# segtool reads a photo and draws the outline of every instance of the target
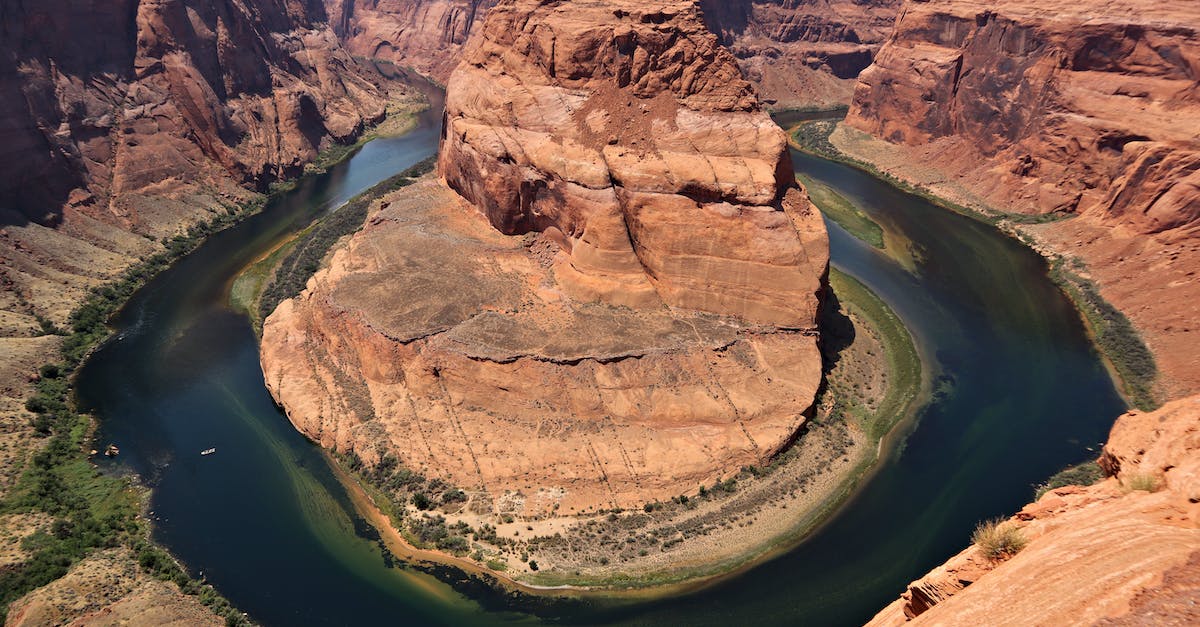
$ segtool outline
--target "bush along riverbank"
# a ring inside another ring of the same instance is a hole
[[[127,269],[117,281],[94,289],[86,301],[71,314],[67,331],[50,326],[47,331],[64,336],[61,345],[61,361],[41,366],[33,395],[26,401],[26,409],[34,414],[34,430],[45,439],[42,449],[33,454],[18,481],[0,505],[0,514],[46,514],[54,519],[50,532],[36,532],[21,543],[31,557],[0,573],[0,612],[7,613],[10,604],[28,593],[64,576],[71,567],[98,550],[127,546],[143,572],[177,585],[184,594],[194,596],[229,625],[245,625],[251,622],[209,585],[188,575],[174,558],[150,539],[150,524],[142,514],[150,494],[130,479],[101,474],[88,458],[94,425],[91,417],[75,410],[73,399],[72,379],[88,354],[112,334],[107,322],[146,281],[194,249],[207,237],[262,209],[263,197],[253,202],[232,208],[163,242],[164,249]]]
[[[391,528],[380,532],[402,540],[406,549],[423,549],[419,558],[480,572],[525,589],[564,586],[599,590],[611,595],[614,589],[661,591],[732,573],[790,548],[826,520],[854,491],[880,458],[882,438],[918,408],[925,387],[921,361],[910,335],[897,316],[865,286],[837,270],[831,270],[831,292],[822,325],[826,385],[796,441],[764,465],[735,469],[693,492],[631,510],[604,510],[595,515],[526,517],[505,510],[503,503],[518,495],[494,495],[450,485],[405,467],[401,460],[389,456],[369,465],[356,455],[335,455],[338,465],[369,500],[364,518],[389,521]]]
[[[199,246],[208,237],[262,210],[269,197],[260,194],[244,204],[222,206],[210,220],[194,224],[172,237],[161,240],[162,249],[127,268],[118,279],[93,289],[84,302],[71,313],[66,330],[42,320],[44,333],[62,336],[59,359],[41,366],[26,407],[34,416],[32,428],[41,439],[40,450],[32,453],[16,483],[0,504],[0,515],[46,517],[52,520],[48,530],[36,531],[20,542],[27,558],[0,571],[0,611],[6,615],[10,605],[19,598],[66,575],[72,567],[102,549],[127,548],[143,573],[177,585],[182,593],[194,597],[229,625],[252,624],[245,614],[235,608],[211,586],[190,576],[176,559],[150,539],[150,523],[144,515],[150,491],[138,485],[135,479],[101,474],[89,459],[95,425],[91,416],[78,412],[74,404],[73,378],[89,354],[113,333],[107,322],[142,285]],[[350,156],[359,143],[349,149],[337,147],[323,152],[318,161],[323,167]],[[272,185],[272,194],[284,193],[295,184],[284,182]],[[409,107],[404,111],[389,111],[411,118],[415,108]]]
[[[1086,277],[1086,268],[1082,261],[1045,250],[1020,229],[1020,225],[1045,223],[1068,219],[1071,215],[1061,213],[1038,215],[1013,214],[984,208],[972,208],[955,203],[879,169],[872,164],[846,154],[831,143],[830,138],[840,120],[818,120],[800,124],[789,130],[791,145],[798,150],[860,169],[906,192],[920,197],[936,205],[990,225],[1028,246],[1046,259],[1049,267],[1048,275],[1070,299],[1082,317],[1098,351],[1129,403],[1142,410],[1152,410],[1160,405],[1152,390],[1158,373],[1153,355],[1130,320],[1119,310],[1103,298],[1097,285]]]

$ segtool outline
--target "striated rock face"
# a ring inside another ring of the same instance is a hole
[[[366,123],[383,115],[383,101],[376,86],[364,80],[325,24],[324,10],[318,2],[193,2],[189,0],[115,0],[68,7],[53,2],[8,4],[1,19],[0,53],[11,61],[0,72],[0,119],[0,156],[10,167],[0,179],[0,204],[36,221],[51,225],[61,218],[61,206],[90,207],[93,214],[114,213],[135,222],[140,216],[123,215],[120,196],[170,182],[189,183],[227,172],[237,181],[256,183],[296,174],[328,141],[352,139]],[[17,219],[10,211],[4,221]]]
[[[1091,487],[1067,487],[1053,490],[1018,513],[1010,524],[1019,525],[1030,544],[1015,556],[998,564],[990,562],[972,546],[916,582],[898,600],[877,615],[869,625],[931,624],[944,625],[1015,624],[1195,624],[1200,617],[1196,602],[1200,597],[1200,397],[1195,396],[1170,403],[1151,413],[1131,412],[1117,419],[1100,461],[1109,478]]]
[[[1033,213],[1063,212],[1091,214],[1143,234],[1168,234],[1175,239],[1195,235],[1200,219],[1200,94],[1195,70],[1200,64],[1200,5],[1187,0],[1047,3],[1028,0],[985,2],[974,0],[936,0],[908,3],[896,23],[895,32],[860,79],[847,124],[893,142],[914,145],[945,139],[933,162],[961,176],[977,192],[1012,210]]]
[[[738,316],[757,323],[812,330],[827,253],[823,225],[794,181],[784,134],[769,119],[731,57],[706,30],[694,2],[656,2],[636,9],[606,2],[507,2],[496,7],[450,80],[439,169],[449,185],[478,207],[501,233],[547,232],[566,252],[556,269],[560,284],[576,299],[637,307],[668,305]]]
[[[849,102],[859,73],[870,64],[879,47],[891,32],[901,0],[702,0],[706,22],[738,59],[743,70],[765,100],[776,108],[844,105]]]
[[[742,71],[772,107],[832,106],[849,102],[857,74],[869,65],[875,52],[891,30],[901,0],[701,0],[705,22],[723,44],[734,52]],[[444,82],[457,65],[465,41],[497,0],[325,0],[336,33],[353,54],[395,61]]]
[[[299,429],[328,448],[355,452],[369,464],[393,454],[408,466],[471,491],[498,511],[533,515],[573,514],[597,508],[629,507],[694,491],[746,465],[760,463],[789,443],[810,412],[821,375],[814,320],[829,256],[822,221],[791,177],[784,137],[763,112],[732,58],[704,28],[694,2],[547,2],[516,0],[498,3],[450,81],[440,168],[446,183],[426,180],[384,199],[372,212],[365,229],[337,251],[300,297],[284,303],[264,324],[262,358],[267,384]]]
[[[483,15],[497,0],[325,0],[332,27],[347,49],[355,55],[392,61],[404,66],[409,66],[443,83],[458,64],[462,48],[474,28],[483,21]]]

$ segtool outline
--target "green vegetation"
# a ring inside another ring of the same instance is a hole
[[[318,270],[322,260],[337,240],[360,229],[365,221],[369,209],[372,203],[383,196],[413,183],[415,179],[431,171],[435,163],[435,158],[429,158],[363,192],[311,227],[292,245],[276,269],[274,278],[258,298],[258,320],[265,320],[282,301],[297,296],[302,292],[308,281]]]
[[[1027,540],[1020,528],[1014,524],[1002,519],[993,519],[979,523],[971,535],[972,543],[978,546],[986,558],[992,561],[997,561],[1011,557],[1021,551],[1027,544]]]
[[[907,328],[891,308],[862,283],[835,268],[830,268],[829,282],[838,302],[854,313],[866,319],[879,334],[886,354],[888,379],[886,392],[883,399],[873,412],[859,403],[852,403],[846,399],[854,396],[846,391],[837,395],[837,410],[845,412],[854,417],[867,435],[874,441],[880,439],[905,416],[920,393],[922,382],[921,360]]]
[[[1037,487],[1035,500],[1039,499],[1047,492],[1054,489],[1067,486],[1090,486],[1104,479],[1105,475],[1097,461],[1093,460],[1064,469],[1052,476],[1043,484]]]
[[[811,200],[824,215],[835,222],[852,235],[878,249],[884,249],[883,229],[864,212],[847,199],[829,187],[800,174],[798,179],[805,187]]]
[[[1050,276],[1071,299],[1085,318],[1095,338],[1099,350],[1112,366],[1129,401],[1139,409],[1148,410],[1158,407],[1151,391],[1157,372],[1153,356],[1127,318],[1100,295],[1098,287],[1091,281],[1072,272],[1061,259],[1051,259]],[[1050,222],[1066,218],[1070,214],[1054,213],[1034,216],[968,208],[940,197],[922,187],[912,185],[863,161],[850,157],[833,146],[829,138],[839,121],[835,120],[818,120],[797,125],[791,132],[793,146],[800,150],[865,171],[908,193],[918,196],[936,205],[982,222],[1000,227],[1004,224],[1032,224]],[[1028,245],[1027,239],[1013,229],[1001,229]]]
[[[1051,261],[1050,276],[1071,299],[1082,314],[1095,339],[1097,346],[1116,372],[1131,403],[1139,409],[1152,410],[1158,406],[1152,392],[1152,385],[1158,373],[1154,358],[1127,317],[1103,298],[1094,282],[1073,272],[1061,258]]]

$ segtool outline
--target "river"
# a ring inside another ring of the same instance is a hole
[[[434,576],[389,559],[372,528],[359,517],[320,450],[292,428],[265,390],[251,326],[229,306],[229,286],[239,271],[282,239],[374,184],[435,152],[441,107],[437,101],[411,134],[369,142],[348,160],[271,201],[262,212],[213,237],[140,290],[113,321],[117,334],[89,358],[76,382],[80,404],[100,417],[98,443],[118,443],[122,456],[102,463],[112,472],[135,471],[151,486],[155,538],[251,616],[266,625],[417,624],[490,624],[500,622],[671,624],[859,624],[897,596],[906,584],[963,547],[976,521],[1012,512],[1032,497],[1033,486],[1064,466],[1095,456],[1113,420],[1124,408],[1069,302],[1048,279],[1042,258],[988,226],[946,211],[853,168],[794,152],[795,170],[836,189],[907,245],[886,256],[830,224],[832,262],[873,289],[905,320],[938,378],[935,394],[867,484],[818,532],[781,556],[693,592],[649,601],[598,597],[559,599],[504,594],[466,581],[449,570]]]

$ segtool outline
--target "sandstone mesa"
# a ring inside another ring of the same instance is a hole
[[[382,204],[298,299],[281,306],[264,324],[263,363],[268,385],[299,429],[323,445],[374,462],[390,452],[406,464],[475,492],[487,508],[535,516],[631,506],[690,492],[746,465],[760,463],[790,442],[810,411],[821,377],[815,318],[829,258],[823,223],[792,178],[785,138],[760,106],[733,59],[704,27],[695,3],[536,2],[521,0],[495,6],[450,79],[439,169],[450,189],[429,180]]]

